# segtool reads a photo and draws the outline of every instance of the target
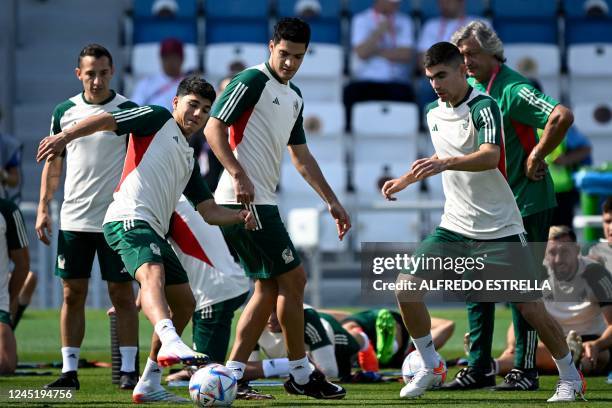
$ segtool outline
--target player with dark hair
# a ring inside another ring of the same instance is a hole
[[[221,227],[225,237],[238,254],[248,276],[255,280],[255,291],[238,321],[236,337],[227,365],[239,380],[243,377],[245,365],[275,306],[288,351],[290,376],[285,385],[286,392],[320,398],[344,398],[345,389],[327,381],[320,371],[312,369],[305,354],[303,305],[306,274],[296,250],[281,220],[276,202],[276,187],[278,183],[283,150],[287,146],[293,163],[301,174],[325,202],[337,225],[338,235],[341,240],[351,227],[349,216],[326,181],[316,161],[309,152],[304,135],[302,113],[304,104],[300,91],[291,81],[298,70],[305,56],[310,39],[310,26],[298,18],[283,18],[276,24],[273,38],[269,43],[270,57],[267,62],[247,69],[235,76],[214,105],[211,117],[205,129],[205,135],[213,151],[224,167],[215,195],[216,202],[231,208],[249,208],[254,214],[258,224],[255,232],[233,227]]]
[[[134,365],[137,351],[138,320],[132,284],[133,279],[126,271],[120,257],[112,251],[104,239],[102,225],[105,211],[112,200],[113,191],[119,181],[126,150],[126,135],[117,136],[106,131],[99,131],[87,139],[77,140],[67,145],[56,160],[45,162],[42,174],[36,228],[37,236],[44,244],[49,245],[52,228],[52,222],[48,208],[59,185],[64,160],[66,164],[66,175],[64,187],[64,200],[61,208],[55,273],[63,282],[63,301],[60,320],[63,365],[61,377],[46,386],[50,388],[80,388],[77,373],[80,350],[85,331],[85,304],[94,256],[98,256],[102,278],[107,281],[109,296],[117,314],[118,332],[121,357],[120,389],[133,389],[139,377]],[[134,103],[112,90],[110,84],[114,71],[111,53],[100,44],[88,44],[79,53],[75,74],[82,84],[83,91],[56,106],[53,113],[50,134],[55,135],[68,130],[79,121],[100,113],[135,107]]]
[[[505,65],[503,44],[490,25],[482,21],[473,21],[453,34],[452,41],[461,51],[470,77],[468,81],[474,88],[491,96],[501,108],[504,135],[507,178],[520,211],[528,242],[538,265],[542,264],[548,232],[556,204],[553,181],[544,160],[562,141],[573,121],[572,112],[552,98],[538,91],[529,80]],[[470,343],[469,366],[444,388],[467,389],[495,386],[495,375],[491,373],[491,351],[493,336],[495,305],[489,302],[468,302],[468,318],[470,329]],[[513,323],[517,342],[514,368],[501,385],[496,385],[495,390],[536,390],[539,386],[538,374],[535,365],[535,349],[537,345],[537,332],[512,304]],[[469,383],[460,379],[467,374],[476,380]],[[540,138],[536,133],[537,129],[544,129]],[[543,278],[544,271],[540,266],[539,279]]]
[[[156,377],[161,375],[160,368],[180,362],[197,365],[209,362],[208,356],[195,352],[182,342],[180,334],[193,315],[195,303],[186,274],[170,245],[164,238],[168,230],[171,216],[175,209],[180,197],[183,192],[209,224],[242,224],[241,228],[253,228],[255,224],[252,214],[246,210],[235,211],[217,205],[199,173],[199,167],[187,142],[188,137],[202,127],[212,104],[208,97],[215,94],[213,88],[202,79],[185,78],[179,95],[173,99],[173,114],[159,106],[145,106],[92,116],[57,134],[46,138],[40,143],[37,160],[54,161],[72,140],[88,140],[93,132],[104,130],[118,134],[130,134],[128,149],[122,175],[104,219],[104,236],[109,246],[120,255],[129,274],[137,280],[141,287],[140,300],[142,310],[155,328],[150,355],[142,377],[133,392],[133,401],[138,402],[169,401],[185,401],[163,390]]]
[[[493,99],[469,86],[465,78],[467,68],[458,49],[451,43],[443,42],[433,45],[426,53],[424,59],[425,74],[439,98],[426,107],[427,122],[436,153],[432,157],[416,160],[404,176],[386,182],[382,189],[383,197],[394,201],[393,195],[415,182],[442,172],[446,202],[440,226],[422,242],[416,253],[429,257],[454,256],[483,257],[487,275],[498,272],[507,277],[516,276],[517,270],[535,277],[537,269],[525,240],[521,216],[506,178],[501,112]],[[418,397],[431,387],[442,369],[442,363],[438,358],[433,343],[429,313],[423,299],[423,291],[400,290],[396,291],[403,320],[425,365],[399,393],[402,398]],[[515,303],[517,308],[536,329],[553,356],[560,373],[560,378],[555,393],[548,402],[574,401],[576,394],[583,395],[585,384],[581,374],[577,371],[559,326],[546,311],[542,302],[537,300],[538,292],[525,293],[523,301]],[[418,282],[433,273],[421,265],[399,275],[398,283]],[[468,279],[471,274],[459,278]]]

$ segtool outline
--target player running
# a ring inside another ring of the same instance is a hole
[[[198,211],[207,222],[213,224],[243,224],[242,228],[255,228],[253,215],[247,210],[232,210],[218,206],[201,178],[198,165],[193,156],[193,149],[188,146],[187,138],[202,127],[215,96],[213,87],[201,78],[189,77],[182,81],[173,100],[173,114],[158,106],[146,106],[96,115],[84,120],[54,136],[47,137],[40,143],[37,160],[53,160],[59,156],[69,142],[87,136],[96,131],[105,130],[119,134],[130,133],[130,139],[122,176],[104,220],[104,233],[109,246],[121,256],[128,271],[141,285],[141,308],[155,328],[153,343],[145,371],[151,371],[180,362],[188,364],[200,364],[209,361],[208,356],[195,352],[183,343],[179,336],[193,314],[195,303],[186,274],[170,245],[163,238],[168,231],[171,217],[182,193],[195,204]],[[134,390],[133,397],[134,402],[164,399],[166,390],[144,388]]]
[[[504,64],[503,45],[498,36],[489,25],[481,21],[475,21],[460,29],[453,35],[452,41],[460,50],[464,58],[469,78],[468,83],[476,89],[490,95],[497,103],[502,113],[502,123],[505,139],[505,149],[507,180],[512,190],[520,212],[528,241],[538,265],[542,264],[549,229],[556,204],[553,182],[543,159],[561,143],[573,120],[572,113],[565,107],[533,87],[530,81]],[[455,380],[445,385],[444,389],[472,389],[495,385],[495,374],[490,372],[495,306],[492,302],[468,302],[468,318],[470,329],[470,341],[469,366],[461,370]],[[535,350],[537,346],[537,333],[516,308],[512,305],[513,323],[516,335],[516,351],[513,370],[495,390],[536,390],[539,386],[538,374],[535,365]],[[475,381],[467,382],[462,380],[463,375],[469,375]],[[535,129],[544,129],[541,138],[537,138]],[[540,267],[539,277],[544,280],[544,272]]]
[[[458,256],[482,257],[481,249],[486,248],[486,272],[500,272],[505,276],[515,276],[516,271],[535,274],[536,269],[525,241],[521,216],[505,176],[504,145],[500,110],[493,99],[469,86],[465,78],[467,68],[457,47],[447,42],[434,44],[426,53],[424,59],[425,73],[439,98],[427,106],[427,121],[436,153],[433,157],[416,160],[404,176],[386,182],[382,189],[383,197],[394,201],[393,195],[415,182],[442,172],[446,203],[440,226],[424,240],[417,252],[425,256],[449,256],[438,251],[456,251]],[[412,337],[415,347],[421,354],[424,366],[400,392],[401,398],[413,398],[421,395],[432,386],[442,365],[437,356],[430,331],[431,327],[429,313],[422,298],[423,291],[397,291],[397,295],[403,320]],[[542,301],[518,302],[516,307],[537,331],[555,359],[560,375],[556,390],[549,402],[574,401],[576,395],[584,395],[585,383],[582,376],[573,364],[571,355],[558,325],[546,311]],[[408,273],[401,273],[398,278],[400,284],[425,278],[428,272],[421,268],[416,268]],[[539,295],[531,292],[526,297]],[[467,376],[466,381],[475,381]]]
[[[337,225],[338,235],[341,240],[351,227],[349,216],[326,181],[317,163],[307,148],[302,122],[303,102],[299,89],[291,83],[305,56],[310,39],[310,26],[297,18],[283,18],[276,24],[273,38],[269,43],[270,57],[267,62],[243,71],[234,77],[213,107],[212,116],[205,128],[205,135],[214,153],[225,168],[215,193],[215,201],[233,209],[250,208],[258,224],[254,232],[235,227],[222,227],[223,234],[239,256],[243,267],[250,278],[255,279],[255,291],[238,321],[236,337],[227,365],[234,372],[237,379],[241,379],[249,356],[255,346],[272,310],[276,307],[288,351],[290,376],[284,387],[288,393],[330,399],[345,397],[345,389],[327,381],[320,371],[313,371],[305,354],[303,335],[304,331],[303,306],[306,272],[280,217],[276,202],[276,187],[278,183],[283,150],[287,146],[293,163],[301,174],[325,202]]]

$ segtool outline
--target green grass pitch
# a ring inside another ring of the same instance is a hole
[[[270,401],[236,401],[234,406],[314,406],[327,405],[335,407],[357,407],[366,405],[390,407],[420,406],[435,407],[524,407],[549,406],[545,401],[552,393],[557,377],[545,376],[541,378],[540,391],[503,393],[488,391],[448,392],[439,391],[429,392],[422,398],[414,400],[399,400],[400,383],[346,385],[347,397],[340,401],[323,401],[287,395],[281,387],[266,387],[261,389],[272,394],[278,399]],[[37,371],[53,371],[51,376],[24,376],[0,377],[0,406],[67,406],[114,407],[131,405],[130,393],[118,390],[110,381],[111,376],[110,369],[104,368],[79,369],[81,389],[71,401],[46,402],[24,401],[8,401],[6,397],[9,389],[37,388],[56,378],[60,369],[41,369]],[[27,311],[17,331],[18,350],[20,361],[47,362],[60,360],[59,311]],[[80,357],[90,360],[110,361],[109,323],[104,311],[88,310],[86,334]],[[466,319],[464,309],[458,308],[434,310],[433,315],[453,319],[456,323],[455,334],[441,352],[446,358],[462,355],[462,335],[465,331]],[[605,384],[605,377],[588,378],[587,398],[589,402],[579,402],[571,406],[612,407],[612,385]],[[505,343],[505,332],[510,320],[509,311],[499,306],[497,313],[494,347],[496,353],[500,352]],[[141,367],[144,366],[151,330],[150,324],[142,318],[140,328],[141,356]],[[187,344],[191,343],[190,326],[183,337]],[[187,397],[187,389],[173,389],[173,391]],[[154,404],[155,408],[172,405]],[[451,369],[449,376],[453,376],[457,369]]]

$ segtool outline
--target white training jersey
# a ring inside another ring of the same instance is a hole
[[[305,144],[302,115],[303,109],[303,101],[299,89],[291,83],[283,84],[276,76],[267,63],[246,69],[235,76],[213,106],[211,116],[220,120],[229,126],[229,142],[234,154],[255,187],[254,204],[263,204],[276,205],[276,188],[279,182],[280,168],[284,150],[287,145]],[[237,204],[231,176],[224,169],[215,192],[215,200],[221,204]]]
[[[588,255],[594,258],[604,265],[607,270],[612,272],[612,243],[608,242],[606,239],[602,238],[598,243],[592,246],[589,250]]]
[[[153,105],[111,112],[117,124],[116,134],[129,133],[129,142],[122,174],[103,222],[135,220],[146,221],[157,234],[164,238],[168,231],[171,216],[175,209],[180,197],[184,193],[193,203],[199,203],[207,199],[212,199],[212,195],[200,176],[199,168],[193,156],[193,151],[170,112],[162,107]]]
[[[578,256],[578,270],[570,280],[558,280],[549,265],[545,263],[548,273],[548,280],[551,286],[551,290],[544,293],[545,306],[548,312],[561,326],[565,334],[574,329],[580,335],[600,335],[606,330],[607,325],[601,310],[602,306],[612,304],[612,276],[601,264],[582,256]]]
[[[10,251],[27,247],[28,245],[28,239],[22,215],[16,204],[9,200],[4,199],[0,199],[0,311],[9,312],[10,301],[9,292],[9,286],[11,271]]]
[[[199,213],[194,209],[185,196],[181,196],[175,211],[172,215],[168,239],[188,276],[190,286],[196,300],[196,311],[239,296],[249,291],[249,281],[240,265],[236,263],[230,252],[219,227],[207,224]]]
[[[489,143],[500,146],[500,160],[498,168],[476,172],[447,170],[442,173],[443,190],[446,199],[440,227],[474,239],[496,239],[518,234],[524,232],[522,220],[511,189],[506,179],[505,157],[503,131],[500,111],[495,101],[489,96],[470,87],[464,100],[454,107],[440,100],[434,101],[426,107],[427,122],[436,154],[440,159],[467,155],[478,151],[481,144]]]
[[[101,232],[105,212],[112,200],[112,194],[119,181],[126,150],[126,137],[123,133],[119,138],[113,131],[99,131],[87,137],[74,140],[67,144],[65,151],[66,173],[64,188],[64,200],[61,208],[60,229],[68,231]],[[111,96],[105,101],[99,104],[92,104],[86,101],[82,92],[56,106],[53,113],[50,134],[56,134],[93,115],[138,106],[112,90]]]

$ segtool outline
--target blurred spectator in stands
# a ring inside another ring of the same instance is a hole
[[[174,0],[157,0],[153,3],[151,12],[153,16],[164,18],[171,18],[175,17],[178,11],[178,3]]]
[[[591,152],[592,148],[590,141],[573,125],[568,130],[564,140],[545,158],[553,181],[557,205],[554,211],[551,225],[573,227],[573,220],[575,213],[575,209],[580,199],[580,194],[575,185],[573,178],[574,173],[582,166],[586,166],[592,164]],[[527,61],[519,65],[518,70],[524,75],[529,78],[535,88],[541,92],[543,91],[539,81],[533,77],[534,71]],[[542,130],[538,129],[538,136],[542,135]]]
[[[157,105],[165,107],[172,112],[172,99],[175,95],[177,87],[185,75],[182,71],[183,59],[183,45],[181,41],[173,38],[163,40],[160,49],[160,55],[162,63],[163,72],[144,78],[137,83],[131,97],[132,101],[140,105]]]
[[[227,85],[236,74],[242,71],[247,68],[242,61],[233,61],[229,66],[228,72],[227,76],[220,80],[217,91],[220,95]]]
[[[604,202],[602,206],[602,225],[604,237],[600,241],[600,242],[594,245],[589,249],[588,256],[593,259],[602,264],[610,271],[612,272],[612,196],[609,196]]]
[[[358,102],[371,100],[414,101],[414,92],[411,84],[411,63],[413,59],[413,27],[410,17],[398,11],[401,0],[374,0],[372,7],[354,16],[352,20],[351,44],[352,50],[356,57],[352,61],[358,65],[352,68],[353,76],[352,81],[345,87],[343,96],[346,112],[346,123],[347,131],[351,131],[351,111],[354,104]]]
[[[318,0],[298,0],[295,5],[294,10],[296,16],[306,20],[318,17],[321,12],[321,5]]]
[[[20,198],[18,188],[21,181],[20,173],[21,159],[23,144],[13,136],[0,132],[0,198],[12,199],[11,200]],[[11,192],[7,189],[17,189],[17,192]],[[0,123],[2,119],[2,112],[0,108]]]
[[[609,8],[607,3],[603,0],[588,0],[584,2],[584,7],[585,13],[587,17],[603,17],[608,16],[609,12]]]
[[[417,68],[419,72],[423,72],[422,65],[422,59],[425,52],[435,43],[445,41],[450,41],[452,34],[461,27],[473,20],[479,19],[480,17],[465,15],[465,0],[437,0],[440,13],[440,17],[431,18],[425,22],[419,34],[417,49],[418,53],[418,61]],[[429,103],[438,98],[426,78],[422,75],[417,82],[417,103],[421,109]]]

